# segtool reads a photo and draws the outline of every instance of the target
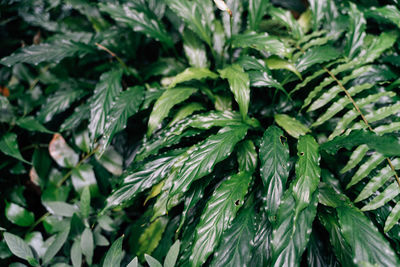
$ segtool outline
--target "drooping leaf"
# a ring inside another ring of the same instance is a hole
[[[111,141],[114,134],[117,133],[125,128],[128,118],[135,114],[138,111],[143,99],[143,87],[139,86],[134,86],[136,87],[131,87],[117,96],[108,114],[105,128],[103,136],[103,144],[100,150],[100,154],[105,151],[106,148]]]
[[[271,55],[286,56],[289,52],[287,46],[278,39],[276,37],[270,36],[266,33],[262,33],[248,32],[250,33],[245,33],[233,35],[230,41],[233,47],[248,48],[246,47],[254,48],[261,51],[265,52]]]
[[[76,54],[82,54],[92,51],[89,47],[83,44],[72,42],[68,40],[64,40],[64,42],[59,42],[48,44],[33,45],[22,48],[17,51],[11,55],[0,60],[0,63],[9,67],[10,67],[18,63],[25,63],[32,64],[36,65],[43,62],[58,63],[64,58],[73,56]]]
[[[122,176],[121,178],[123,181],[122,185],[111,194],[107,199],[107,204],[104,210],[106,210],[117,206],[123,204],[123,203],[132,199],[138,194],[143,191],[149,188],[153,185],[161,181],[168,173],[170,169],[177,159],[181,151],[173,151],[167,154],[162,155],[154,160],[144,164],[140,167],[136,169],[127,170]]]
[[[270,0],[250,0],[249,3],[248,27],[252,30],[257,31],[260,23],[262,19],[266,13],[268,8],[270,4]]]
[[[333,60],[340,56],[340,53],[336,49],[329,45],[324,45],[326,46],[317,46],[312,48],[308,50],[300,57],[296,63],[296,67],[298,71],[302,72],[306,70],[315,64],[318,64]]]
[[[247,132],[248,128],[247,126],[228,126],[223,128],[215,135],[213,135],[198,145],[189,155],[187,160],[177,175],[176,179],[174,179],[170,193],[170,197],[186,192],[191,184],[195,181],[203,177],[212,172],[213,167],[219,162],[227,158],[233,150],[236,144],[243,139]]]
[[[225,231],[222,237],[218,248],[214,254],[215,256],[211,262],[211,266],[248,266],[252,256],[251,246],[250,245],[255,234],[255,230],[254,209],[250,204],[249,206],[241,210],[237,216],[233,221],[231,227]]]
[[[248,74],[244,72],[243,68],[236,64],[227,67],[219,71],[223,79],[227,79],[229,83],[231,91],[234,95],[235,99],[239,106],[242,117],[244,119],[246,119],[249,106],[250,98],[250,82]]]
[[[347,41],[345,51],[346,49],[346,55],[351,59],[355,57],[360,51],[363,44],[366,33],[365,34],[366,22],[363,13],[358,10],[356,5],[350,2],[350,12],[349,10],[350,21],[349,30],[347,36]]]
[[[8,247],[13,254],[18,257],[26,260],[33,266],[39,266],[39,265],[35,258],[31,249],[25,241],[18,236],[7,232],[6,231],[3,235],[5,241]]]
[[[13,223],[19,226],[26,227],[31,225],[34,221],[34,214],[17,204],[13,203],[8,203],[7,201],[5,208],[5,214],[7,219]]]
[[[348,135],[344,135],[336,137],[332,140],[325,143],[321,145],[321,148],[331,154],[336,154],[340,148],[345,148],[351,150],[355,146],[357,146],[365,144],[370,148],[388,157],[395,156],[400,156],[400,142],[395,136],[391,135],[384,135],[380,136],[375,133],[370,131],[360,130],[354,130]]]
[[[310,131],[307,127],[297,120],[285,114],[276,114],[274,117],[277,124],[283,128],[286,132],[292,136],[297,139],[301,136],[306,134]]]
[[[107,122],[107,118],[114,104],[114,100],[117,95],[119,95],[122,90],[121,80],[122,76],[122,69],[114,69],[101,75],[100,80],[97,84],[92,97],[89,101],[90,101],[90,122],[88,127],[90,135],[92,142],[98,137],[104,133],[105,127]]]
[[[123,253],[122,252],[122,244],[124,236],[122,236],[115,241],[114,241],[110,248],[107,252],[102,266],[106,267],[108,266],[112,266],[119,267],[122,260]]]
[[[59,90],[47,98],[46,104],[44,106],[40,111],[37,118],[40,122],[44,123],[48,122],[57,114],[64,111],[74,102],[88,94],[84,91],[79,89],[68,89],[66,90]]]
[[[175,105],[182,102],[191,96],[197,89],[190,87],[176,87],[167,89],[157,101],[154,106],[149,118],[147,135],[149,136],[157,129],[164,118],[168,116],[170,109]]]
[[[163,43],[168,47],[173,46],[173,41],[168,33],[165,28],[163,23],[157,18],[151,9],[146,6],[144,1],[139,1],[135,2],[129,3],[123,5],[108,3],[106,4],[100,3],[99,7],[101,11],[106,12],[114,19],[119,22],[123,23],[133,28],[134,31],[143,33],[150,37],[155,39]]]
[[[31,164],[31,163],[25,160],[20,153],[17,141],[17,135],[14,133],[5,133],[0,139],[0,151],[7,155],[15,158],[25,163]]]
[[[196,234],[192,249],[192,256],[190,259],[192,266],[201,266],[216,247],[223,233],[223,231],[227,229],[230,223],[234,218],[238,210],[243,204],[244,196],[246,195],[250,181],[251,174],[244,172],[232,176],[223,182],[221,184],[215,191],[213,195],[208,202],[204,210],[199,223],[196,228]]]
[[[265,189],[264,197],[266,197],[265,202],[265,208],[271,221],[275,220],[275,216],[279,206],[281,199],[286,188],[285,187],[289,174],[289,151],[287,143],[283,134],[282,130],[274,126],[270,126],[264,133],[261,143],[259,154],[261,164],[260,173]]]
[[[185,82],[192,80],[202,80],[207,78],[211,79],[215,79],[218,78],[218,75],[211,71],[207,68],[199,68],[192,67],[185,69],[185,70],[174,77],[172,78],[171,82],[168,86],[168,88],[172,88],[176,86],[177,84]]]

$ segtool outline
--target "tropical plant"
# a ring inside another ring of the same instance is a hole
[[[4,0],[0,3],[2,44],[0,102],[1,197],[3,202],[0,220],[0,259],[10,266],[151,266],[400,266],[400,180],[396,170],[400,169],[400,139],[399,60],[400,6],[397,0],[377,1],[311,0],[307,1],[231,0],[129,0],[97,1]]]

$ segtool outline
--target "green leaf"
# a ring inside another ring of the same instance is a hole
[[[85,96],[88,93],[79,89],[68,89],[66,90],[58,90],[53,94],[47,98],[46,102],[43,107],[40,111],[37,117],[40,122],[45,123],[51,121],[54,116],[59,113],[64,111],[69,108],[72,103]]]
[[[296,209],[295,214],[297,215],[303,209],[310,205],[312,198],[313,192],[317,189],[320,179],[321,174],[321,170],[319,166],[320,157],[318,149],[319,147],[317,143],[313,137],[309,135],[300,137],[297,147],[299,160],[296,163],[296,179],[292,183],[292,194],[296,202]]]
[[[49,212],[49,213],[60,216],[67,217],[72,217],[75,212],[77,211],[75,207],[71,204],[59,201],[45,201],[47,202],[43,202],[43,204]]]
[[[169,153],[162,155],[147,163],[139,165],[139,168],[135,168],[127,170],[122,176],[120,180],[123,180],[122,186],[115,190],[107,199],[107,204],[104,210],[106,210],[117,206],[123,204],[123,203],[132,199],[138,194],[149,188],[153,185],[158,183],[168,175],[170,169],[173,165],[177,159],[180,152],[182,151],[173,151]]]
[[[114,100],[117,95],[119,95],[122,90],[121,80],[123,72],[122,69],[114,69],[101,75],[100,80],[97,84],[93,95],[89,101],[90,103],[90,122],[88,126],[90,135],[92,142],[98,137],[104,133],[105,128],[107,121],[107,116],[109,116],[111,110],[114,104]]]
[[[138,245],[139,243],[139,248],[137,252],[137,255],[142,256],[148,254],[146,253],[151,253],[155,250],[158,245],[167,226],[168,222],[168,218],[164,217],[160,217],[150,224],[143,232],[139,238]]]
[[[259,152],[260,162],[261,162],[260,175],[265,188],[265,193],[263,194],[265,198],[265,208],[271,221],[276,220],[275,216],[285,189],[286,184],[289,174],[289,151],[286,139],[283,134],[282,130],[274,126],[270,126],[264,133],[261,143]]]
[[[255,223],[254,216],[254,209],[251,205],[241,210],[237,216],[233,221],[229,229],[225,231],[222,237],[221,242],[217,250],[215,251],[211,266],[248,266],[252,256],[252,246],[250,245],[255,234],[255,230],[254,227]]]
[[[266,63],[269,69],[275,70],[276,69],[285,69],[292,72],[296,75],[301,79],[302,79],[302,77],[300,73],[293,64],[288,61],[275,56],[272,56],[267,59],[266,58]]]
[[[355,208],[346,206],[336,208],[338,215],[339,221],[344,238],[349,244],[354,254],[354,262],[357,264],[363,262],[367,262],[381,266],[398,266],[400,262],[398,258],[388,242],[366,216]]]
[[[138,262],[138,258],[136,257],[126,266],[129,267],[136,267],[140,266]]]
[[[177,87],[173,88],[167,89],[157,101],[154,106],[149,118],[147,135],[150,136],[159,126],[164,118],[167,117],[170,110],[173,106],[182,102],[191,96],[197,89],[189,87]]]
[[[30,164],[32,164],[31,163],[25,160],[22,156],[20,152],[18,147],[17,136],[15,133],[5,133],[0,139],[0,151],[7,155],[15,158],[25,163]]]
[[[214,166],[219,162],[227,158],[232,152],[236,144],[243,139],[247,132],[248,127],[244,126],[228,126],[223,128],[215,135],[213,135],[198,145],[196,147],[188,156],[188,158],[176,177],[173,182],[173,186],[170,192],[170,198],[177,194],[181,194],[187,191],[192,183],[193,182],[207,175],[212,172]]]
[[[18,257],[26,260],[30,262],[32,266],[39,266],[39,265],[34,257],[33,253],[31,249],[25,241],[18,236],[15,235],[7,232],[6,232],[4,233],[3,234],[4,239],[6,242],[8,247],[13,254]]]
[[[311,24],[313,25],[313,30],[316,31],[320,26],[324,16],[324,12],[326,7],[328,4],[329,3],[325,1],[315,0],[311,0],[309,1],[310,7],[311,12],[312,10],[312,19],[313,19]]]
[[[308,50],[300,57],[296,63],[296,67],[299,72],[302,72],[310,68],[311,66],[333,60],[339,57],[340,55],[339,51],[330,45],[327,45],[323,46],[317,46],[312,48]]]
[[[339,172],[344,173],[354,168],[357,164],[361,162],[361,161],[369,150],[369,147],[366,145],[361,145],[354,149],[354,150],[349,160],[346,165],[346,166]],[[322,144],[321,147],[322,150],[324,145],[324,144]]]
[[[400,12],[398,8],[396,6],[392,5],[384,5],[386,6],[378,7],[372,7],[368,9],[365,13],[367,17],[371,17],[376,19],[379,20],[385,21],[389,21],[396,25],[396,26],[400,28]]]
[[[82,251],[80,245],[80,240],[78,239],[76,239],[73,243],[70,254],[71,254],[71,261],[74,267],[81,267],[82,263]]]
[[[236,64],[227,67],[219,71],[221,78],[228,80],[231,90],[234,95],[235,99],[239,106],[242,117],[244,120],[247,116],[250,99],[250,82],[248,74],[244,72],[243,68]]]
[[[356,184],[362,180],[369,175],[369,173],[380,165],[385,159],[385,158],[382,154],[378,153],[373,153],[369,159],[366,162],[362,164],[354,175],[351,179],[351,181],[347,184],[346,189],[347,189]]]
[[[32,64],[36,65],[43,62],[56,63],[60,62],[64,58],[73,56],[76,54],[82,54],[90,51],[90,48],[81,44],[69,41],[70,40],[64,40],[64,42],[60,42],[49,44],[32,45],[20,49],[9,56],[4,58],[0,60],[0,63],[9,67],[10,67],[19,63],[25,63]]]
[[[398,202],[393,208],[390,213],[385,222],[384,231],[386,233],[392,229],[398,222],[400,219],[400,202]]]
[[[367,204],[363,207],[360,209],[363,211],[367,211],[374,210],[381,207],[387,203],[388,202],[394,199],[400,192],[399,186],[397,182],[398,181],[395,181],[385,188],[385,190],[375,197]]]
[[[122,260],[123,253],[122,252],[122,244],[124,236],[122,236],[115,241],[113,243],[109,250],[108,250],[106,255],[102,266],[106,267],[111,266],[119,267]]]
[[[253,48],[267,53],[271,55],[286,56],[288,55],[289,51],[285,44],[276,37],[270,36],[266,33],[261,33],[249,32],[247,33],[237,34],[232,36],[230,40],[231,44],[234,48]]]
[[[212,42],[210,25],[207,22],[207,16],[211,16],[203,6],[200,1],[191,1],[169,0],[165,1],[171,10],[182,19],[189,28],[211,47],[212,47]]]
[[[364,17],[363,13],[358,10],[356,5],[350,2],[350,9],[349,13],[350,21],[349,29],[347,35],[347,41],[345,49],[347,56],[351,59],[357,56],[363,45],[365,36],[366,36],[365,30],[366,26],[366,21]]]
[[[190,103],[184,106],[180,109],[177,112],[174,116],[174,117],[171,121],[168,126],[171,126],[175,124],[185,118],[189,116],[193,113],[199,111],[205,110],[205,108],[202,104],[195,102],[191,103]]]
[[[68,227],[64,228],[64,230],[56,235],[54,240],[50,245],[46,251],[45,255],[43,257],[43,264],[47,264],[51,262],[51,261],[58,252],[63,246],[67,239],[70,231],[70,227],[68,224]]]
[[[224,231],[228,228],[230,223],[234,218],[238,210],[242,205],[252,176],[248,172],[243,172],[232,176],[222,182],[220,186],[217,188],[208,202],[204,210],[199,223],[196,228],[196,233],[192,249],[192,255],[190,259],[192,266],[201,266],[216,247]]]
[[[238,163],[239,167],[239,171],[244,171],[252,173],[254,172],[257,166],[257,154],[256,149],[253,142],[250,140],[245,140],[238,145],[237,152]]]
[[[138,112],[141,103],[143,99],[144,91],[143,87],[139,86],[129,88],[116,97],[108,114],[102,141],[103,143],[99,152],[100,156],[104,152],[111,141],[115,133],[117,133],[125,128],[129,117],[133,115]]]
[[[209,78],[210,79],[217,79],[218,75],[206,68],[199,68],[192,67],[185,69],[185,70],[174,77],[172,78],[171,82],[168,86],[168,88],[172,88],[176,86],[177,84],[185,82],[192,80],[201,80]]]
[[[267,12],[267,10],[270,4],[270,0],[249,0],[249,4],[248,25],[251,30],[257,31],[260,23],[262,19]]]
[[[271,241],[272,230],[272,226],[270,222],[263,212],[256,215],[256,232],[254,236],[252,241],[254,245],[253,246],[252,255],[251,260],[249,266],[267,266],[270,259]]]
[[[84,187],[84,188],[81,195],[80,204],[80,210],[83,218],[86,219],[89,217],[90,211],[90,205],[91,199],[90,190],[88,186],[86,187]]]
[[[64,121],[64,122],[60,127],[60,132],[62,132],[76,128],[85,120],[89,118],[90,112],[90,103],[86,103],[82,105],[81,105],[74,109],[74,113]]]
[[[241,1],[229,0],[225,0],[228,9],[222,14],[223,28],[224,26],[226,38],[227,37],[231,37],[231,34],[237,34],[242,28],[242,21],[243,7],[245,4]],[[215,37],[215,32],[214,34],[214,39]]]
[[[111,17],[117,21],[125,24],[133,28],[134,31],[142,33],[163,43],[168,47],[172,47],[174,43],[169,34],[166,30],[163,23],[158,19],[150,8],[148,8],[144,1],[139,1],[137,2],[131,2],[131,3],[122,5],[109,3],[105,4],[101,3],[99,5],[101,11],[108,13]]]
[[[190,65],[197,68],[206,68],[208,65],[206,50],[204,45],[201,41],[191,30],[187,29],[185,29],[182,36],[183,40],[183,48]]]
[[[73,169],[71,174],[71,178],[72,184],[76,192],[77,192],[82,195],[84,188],[89,187],[92,196],[96,196],[98,193],[98,189],[97,182],[93,168],[90,164],[81,164],[81,165]]]
[[[374,150],[388,157],[395,156],[400,156],[400,143],[398,139],[394,136],[388,134],[380,136],[375,133],[370,131],[360,130],[354,130],[348,135],[344,135],[336,137],[332,140],[325,143],[321,145],[321,148],[331,154],[336,154],[340,148],[347,148],[345,149],[350,150],[355,146],[366,144],[369,148]]]
[[[34,221],[34,213],[30,212],[24,208],[14,203],[10,203],[6,202],[5,213],[6,218],[13,223],[19,226],[26,227],[32,225]]]
[[[146,261],[149,265],[149,267],[162,267],[161,263],[159,262],[154,258],[149,255],[145,254],[144,256],[146,260]]]
[[[301,136],[306,134],[311,131],[304,125],[300,122],[293,118],[285,114],[277,114],[273,117],[275,118],[275,122],[281,127],[290,135],[297,139]]]
[[[277,81],[269,74],[265,71],[261,71],[253,70],[248,72],[251,86],[256,87],[270,87],[278,89],[285,93],[287,95],[286,91],[281,84]]]
[[[90,228],[85,228],[85,229],[82,234],[81,239],[81,243],[80,243],[83,255],[85,255],[86,260],[89,265],[91,265],[94,251],[94,247],[93,234]]]
[[[277,216],[277,221],[274,227],[271,242],[272,246],[271,257],[271,266],[299,266],[303,252],[306,248],[311,232],[312,226],[316,213],[316,208],[318,201],[317,193],[310,196],[311,200],[310,205],[306,207],[297,215],[295,213],[295,209],[298,210],[295,198],[291,194],[291,190],[285,192],[285,194],[279,208]]]
[[[174,267],[178,257],[180,246],[180,242],[178,239],[171,247],[168,252],[164,261],[164,267]]]
[[[289,10],[285,10],[281,8],[271,7],[268,10],[268,15],[269,15],[274,19],[278,21],[287,27],[287,28],[291,30],[291,33],[295,39],[300,39],[303,35],[303,31],[300,25],[297,20],[295,20],[292,14]]]
[[[40,123],[33,117],[31,116],[27,116],[29,117],[24,117],[17,120],[16,123],[18,126],[27,130],[35,132],[35,131],[45,133],[55,133],[49,130]]]

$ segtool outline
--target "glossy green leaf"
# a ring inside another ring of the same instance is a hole
[[[383,52],[392,47],[393,47],[393,45],[396,41],[398,37],[398,35],[387,32],[383,32],[377,38],[373,39],[373,40],[370,45],[366,50],[366,52],[362,59],[363,59],[367,62],[372,62],[380,56]]]
[[[254,172],[257,166],[258,156],[254,143],[250,140],[246,140],[240,143],[239,144],[237,150],[237,156],[239,168],[239,171],[244,171],[252,173]]]
[[[9,56],[1,59],[0,63],[9,67],[14,65],[18,63],[25,63],[32,64],[36,65],[43,62],[56,63],[60,62],[63,58],[71,57],[77,54],[82,54],[91,51],[89,47],[82,44],[76,43],[69,40],[64,40],[64,42],[47,44],[33,45],[22,48],[18,50]]]
[[[85,228],[85,229],[82,234],[81,239],[81,243],[80,243],[82,251],[83,256],[84,255],[87,262],[90,266],[92,263],[93,256],[94,250],[94,245],[93,234],[90,228]]]
[[[116,97],[114,102],[109,112],[107,115],[104,133],[102,139],[103,143],[100,150],[100,154],[104,151],[111,141],[115,133],[117,133],[125,128],[129,117],[133,115],[138,111],[143,99],[143,93],[144,95],[143,87],[139,86],[129,88]]]
[[[345,49],[346,55],[350,58],[354,58],[358,53],[361,49],[366,35],[365,31],[366,25],[366,21],[362,12],[360,12],[355,4],[351,3],[350,8],[349,14],[350,20],[349,30],[347,36],[347,41]]]
[[[354,175],[351,179],[351,180],[346,187],[346,189],[347,189],[356,184],[362,180],[370,174],[372,170],[373,170],[381,163],[385,160],[384,156],[378,153],[373,153],[369,159],[364,163],[362,164]]]
[[[302,72],[308,69],[312,66],[316,64],[320,64],[329,61],[333,60],[339,57],[340,55],[339,51],[335,49],[335,48],[329,45],[324,45],[326,46],[317,46],[310,49],[305,52],[305,54],[300,57],[296,63],[296,67],[298,71]]]
[[[81,105],[74,109],[74,113],[63,122],[63,123],[60,127],[60,132],[64,132],[64,131],[73,129],[79,126],[83,120],[85,120],[89,118],[90,110],[90,103],[84,103],[86,104]]]
[[[64,111],[69,108],[71,104],[81,98],[87,94],[85,91],[78,89],[69,89],[65,90],[60,90],[55,92],[55,93],[48,97],[46,102],[40,111],[37,118],[41,122],[45,123],[51,121],[54,116],[59,113]]]
[[[173,165],[177,159],[180,152],[178,151],[173,151],[157,158],[136,168],[130,169],[125,172],[122,176],[123,184],[110,195],[107,199],[107,204],[105,210],[115,207],[124,203],[134,198],[138,194],[143,191],[150,188],[152,185],[156,184],[162,180],[168,173],[170,169]]]
[[[400,206],[399,201],[393,208],[390,213],[385,222],[384,228],[384,232],[387,233],[389,231],[397,224],[400,219]]]
[[[106,267],[109,266],[113,266],[117,267],[121,265],[120,264],[122,260],[123,253],[122,252],[122,244],[124,236],[122,236],[115,241],[114,241],[110,248],[107,252],[102,266]]]
[[[274,19],[278,21],[287,27],[291,32],[291,33],[295,39],[300,39],[303,35],[303,31],[300,25],[297,20],[295,20],[292,14],[289,10],[285,10],[281,8],[274,7],[270,7],[268,11],[268,14]]]
[[[164,261],[164,267],[174,267],[178,257],[180,245],[180,241],[178,239],[171,247],[168,252]]]
[[[314,0],[310,0],[309,2],[310,6],[310,10],[312,11],[312,26],[314,30],[318,30],[318,29],[320,26],[324,16],[324,10],[326,7],[328,3],[327,2],[329,1]]]
[[[320,157],[318,149],[319,147],[317,143],[314,138],[309,135],[299,137],[297,148],[299,160],[296,163],[296,179],[292,183],[292,194],[296,202],[296,216],[303,209],[310,205],[312,198],[313,192],[317,189],[320,179],[321,174],[321,170],[319,166]]]
[[[240,32],[242,28],[242,16],[244,9],[245,4],[241,1],[229,0],[224,0],[228,8],[222,15],[222,19],[224,30],[225,28],[225,34],[227,38],[232,36],[232,34],[236,34]]]
[[[97,84],[92,97],[89,101],[90,103],[90,122],[88,127],[90,135],[92,142],[101,135],[103,134],[107,123],[108,117],[113,106],[115,97],[121,93],[122,89],[121,81],[122,75],[122,69],[114,69],[101,75],[100,80]]]
[[[35,132],[35,131],[45,133],[53,133],[53,132],[49,130],[40,123],[33,117],[31,116],[27,116],[29,117],[24,117],[17,120],[16,123],[18,126],[27,130]]]
[[[218,78],[218,75],[206,68],[199,68],[192,67],[185,69],[185,70],[174,77],[171,78],[171,82],[169,83],[168,88],[172,88],[176,86],[177,84],[185,82],[192,80],[197,80],[210,79],[214,79]]]
[[[344,173],[354,168],[357,164],[361,162],[361,161],[364,157],[369,149],[370,148],[366,145],[361,145],[354,149],[352,154],[351,155],[349,160],[346,165],[346,166],[339,172]]]
[[[367,17],[371,17],[376,19],[379,20],[389,21],[396,25],[396,26],[400,28],[400,12],[398,8],[396,6],[392,5],[384,5],[386,6],[378,7],[371,7],[368,11],[367,9],[366,15]]]
[[[330,141],[324,143],[320,148],[331,154],[336,154],[340,148],[345,148],[351,150],[355,146],[366,144],[369,148],[374,150],[388,157],[393,156],[400,156],[400,143],[396,137],[392,135],[382,135],[380,136],[375,133],[370,131],[358,130],[354,130],[348,135],[344,135],[337,137]]]
[[[242,209],[233,221],[231,227],[223,233],[221,241],[217,250],[215,251],[211,266],[248,266],[252,256],[251,246],[250,245],[255,234],[255,229],[254,210],[252,206]]]
[[[260,167],[260,173],[265,189],[264,198],[265,196],[265,208],[271,221],[276,220],[275,216],[279,206],[281,199],[286,188],[286,184],[289,174],[289,150],[288,145],[281,129],[271,125],[264,133],[261,143],[259,153],[261,169]]]
[[[296,75],[301,79],[302,79],[302,77],[300,73],[292,63],[284,59],[274,56],[273,56],[266,59],[266,63],[269,69],[275,70],[278,69],[285,69],[292,72]]]
[[[244,72],[243,68],[235,64],[218,71],[223,79],[227,79],[229,83],[231,91],[234,95],[235,99],[239,106],[242,117],[244,120],[247,116],[250,99],[250,82],[248,74]]]
[[[204,45],[201,41],[191,30],[187,29],[185,29],[182,36],[183,40],[183,48],[190,65],[197,68],[206,68],[208,64],[206,50]]]
[[[255,71],[253,70],[248,72],[250,81],[250,85],[254,87],[270,87],[278,89],[282,91],[286,94],[288,94],[287,93],[281,84],[277,81],[269,74],[265,71]]]
[[[204,41],[211,47],[212,42],[211,41],[211,30],[206,18],[204,17],[212,14],[207,13],[203,5],[200,4],[199,1],[190,1],[170,0],[166,0],[168,7],[172,9],[185,23],[192,31],[198,35],[198,37]]]
[[[176,87],[174,88],[167,89],[157,101],[154,106],[148,122],[148,128],[147,135],[149,136],[157,129],[164,118],[167,117],[170,110],[173,106],[182,102],[191,96],[197,89],[189,87]]]
[[[275,118],[275,122],[280,126],[290,135],[297,139],[301,136],[306,134],[310,131],[307,127],[297,120],[285,114],[277,114],[273,117]]]
[[[248,27],[252,30],[257,31],[260,23],[262,19],[267,12],[267,10],[270,4],[270,0],[250,0],[249,2],[249,6]]]
[[[119,22],[123,23],[133,28],[134,32],[140,32],[163,43],[169,47],[173,46],[173,41],[160,20],[158,20],[152,10],[145,5],[145,2],[140,1],[122,5],[109,3],[106,4],[100,3],[100,10],[107,13],[114,19]]]
[[[286,56],[289,52],[287,47],[278,38],[271,36],[266,33],[261,33],[250,32],[234,35],[233,35],[230,41],[233,47],[244,48],[253,48],[267,53],[273,55]]]
[[[56,255],[63,246],[67,239],[70,231],[70,228],[68,224],[68,227],[64,228],[61,232],[56,235],[53,242],[51,243],[42,259],[43,260],[43,264],[47,264],[51,262],[51,261]]]
[[[385,190],[375,197],[367,204],[363,207],[360,209],[363,211],[367,211],[374,210],[381,207],[387,203],[388,202],[394,199],[400,192],[399,186],[397,182],[398,181],[395,181],[385,188]]]
[[[202,104],[195,102],[187,104],[183,107],[176,113],[171,121],[168,126],[174,125],[175,124],[185,118],[191,115],[195,112],[205,110],[205,108]]]
[[[199,144],[189,155],[187,160],[179,172],[176,178],[173,182],[173,185],[170,192],[170,198],[177,194],[181,194],[187,191],[192,183],[212,172],[214,165],[227,158],[232,152],[236,144],[243,139],[247,132],[248,127],[244,126],[229,126],[223,128],[215,135],[210,136],[209,138]]]
[[[19,205],[14,203],[10,203],[6,202],[5,211],[5,215],[8,220],[15,224],[19,226],[26,227],[31,225],[34,221],[34,214]]]
[[[270,260],[271,240],[272,230],[272,226],[270,222],[267,217],[264,213],[259,213],[256,217],[256,231],[253,237],[252,241],[254,245],[253,245],[251,261],[249,266],[264,266],[268,265],[268,261]]]
[[[196,234],[192,249],[192,255],[190,259],[192,266],[201,266],[216,247],[224,231],[228,228],[230,223],[234,218],[238,210],[243,204],[244,198],[247,192],[251,177],[248,173],[243,172],[232,176],[225,180],[221,184],[216,190],[208,202],[204,210],[199,223],[196,228]]]
[[[299,266],[303,252],[306,248],[311,232],[312,226],[316,213],[316,208],[318,201],[317,194],[312,194],[310,205],[306,207],[297,215],[295,215],[295,209],[298,209],[295,199],[289,190],[285,194],[279,208],[277,216],[277,221],[274,227],[271,242],[272,246],[271,257],[271,266]]]
[[[35,259],[33,253],[31,249],[25,241],[18,236],[15,235],[7,232],[6,231],[3,235],[5,241],[8,247],[13,254],[18,257],[26,260],[30,262],[32,266],[39,266],[38,262]]]
[[[345,239],[353,249],[354,257],[354,262],[357,264],[361,262],[367,262],[381,266],[396,266],[400,264],[399,258],[398,258],[388,242],[366,216],[356,209],[350,207],[344,206],[337,208],[338,217],[342,232]]]
[[[15,133],[5,133],[0,139],[0,151],[7,155],[15,158],[25,163],[31,164],[31,163],[25,160],[22,156],[20,152],[18,147],[17,136]]]

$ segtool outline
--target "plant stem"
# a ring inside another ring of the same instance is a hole
[[[29,233],[38,225],[47,218],[50,214],[48,211],[47,213],[46,213],[39,218],[39,219],[35,221],[33,225],[27,230],[27,233]]]

